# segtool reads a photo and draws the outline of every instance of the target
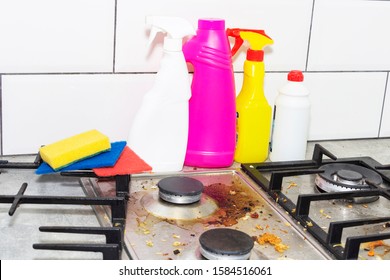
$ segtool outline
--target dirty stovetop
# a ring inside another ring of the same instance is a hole
[[[157,184],[162,178],[173,175],[157,176],[133,176],[131,182],[131,188],[126,220],[125,235],[126,250],[130,258],[137,259],[202,259],[199,249],[199,236],[208,229],[227,227],[245,232],[255,240],[255,245],[249,259],[328,259],[332,258],[306,234],[303,228],[291,219],[284,212],[278,205],[273,202],[247,177],[240,170],[229,169],[216,171],[193,171],[181,175],[199,180],[205,187],[200,201],[189,205],[173,205],[159,199]],[[115,189],[114,182],[89,178],[81,180],[88,193],[103,196],[110,196],[115,195]],[[94,207],[102,225],[110,223],[110,210],[104,207]]]

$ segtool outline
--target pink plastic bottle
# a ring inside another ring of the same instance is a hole
[[[183,45],[183,52],[187,62],[190,62],[194,67],[194,74],[191,87],[192,95],[189,101],[189,135],[185,160],[184,164],[188,166],[205,167],[225,167],[229,166],[233,163],[236,140],[236,120],[235,91],[233,70],[230,46],[225,28],[225,21],[221,19],[199,19],[197,34]]]

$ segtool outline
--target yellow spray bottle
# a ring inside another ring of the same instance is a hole
[[[246,59],[244,63],[244,76],[242,88],[236,99],[237,121],[237,140],[234,161],[241,163],[246,163],[263,162],[268,158],[270,135],[271,134],[272,110],[264,94],[264,81],[265,69],[263,60],[264,54],[263,48],[267,45],[273,44],[273,40],[262,30],[242,29],[227,29],[227,35],[235,38],[235,44],[232,49],[232,56],[238,51],[244,40],[248,41],[250,45],[250,49],[248,49]]]

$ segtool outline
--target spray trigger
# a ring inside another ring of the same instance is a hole
[[[161,29],[156,27],[157,26],[152,26],[150,32],[149,38],[147,44],[147,48],[149,49],[152,43],[157,35],[158,32],[165,32]]]
[[[240,34],[240,29],[236,28],[230,29],[229,27],[226,32],[227,34],[227,36],[233,37],[235,40],[234,44],[231,50],[232,55],[233,57],[242,45],[244,41],[241,37]]]
[[[235,43],[232,49],[232,56],[236,54],[236,53],[243,43],[244,40],[248,41],[250,45],[250,50],[256,52],[262,52],[262,50],[265,46],[273,43],[273,41],[263,30],[245,29],[235,28],[227,29],[227,35],[235,39]]]

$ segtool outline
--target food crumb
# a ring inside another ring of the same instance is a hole
[[[323,209],[320,209],[320,211],[321,215],[328,219],[331,219],[331,216],[325,213]]]
[[[242,220],[244,220],[244,221],[249,219],[250,216],[247,214],[243,217],[242,216]]]
[[[255,229],[263,230],[265,229],[261,226],[259,225],[254,226],[257,228]]]
[[[146,243],[147,246],[152,247],[154,246],[153,242],[151,240],[147,240]]]
[[[252,213],[250,215],[251,218],[255,219],[259,218],[259,214],[256,212]]]
[[[292,182],[290,182],[289,186],[287,188],[289,189],[293,187],[296,187],[298,185],[296,183]]]
[[[175,243],[174,241],[172,245],[175,247],[183,246],[184,244],[183,243],[179,241],[175,241]]]
[[[368,251],[367,255],[371,257],[375,256],[375,248],[382,246],[386,246],[386,245],[383,240],[376,240],[378,241],[369,242],[365,245],[364,249]]]
[[[290,247],[284,244],[283,245],[281,238],[274,234],[270,233],[264,233],[258,237],[256,241],[260,244],[262,245],[269,244],[273,246],[276,251],[282,253]]]

